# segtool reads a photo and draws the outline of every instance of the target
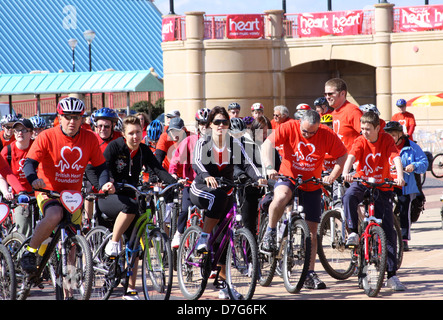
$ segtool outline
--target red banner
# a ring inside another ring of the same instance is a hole
[[[162,41],[172,41],[176,40],[175,37],[175,24],[176,19],[174,17],[172,18],[164,18],[162,21]]]
[[[249,15],[227,15],[226,32],[226,36],[230,39],[259,38],[264,38],[264,23],[262,15],[258,14],[251,14]]]
[[[328,35],[353,35],[360,34],[362,29],[363,15],[363,11],[359,10],[359,11],[326,12],[320,13],[303,13],[298,15],[298,35],[301,37],[316,37]]]
[[[443,4],[438,6],[426,6],[414,7],[400,8],[400,30],[408,32],[411,31],[423,31],[433,29],[443,29]]]

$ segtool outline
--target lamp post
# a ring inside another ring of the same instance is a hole
[[[91,54],[92,42],[94,39],[96,35],[94,31],[92,30],[86,30],[83,34],[84,38],[87,42],[89,47],[89,72],[93,71],[92,70],[92,56]],[[92,115],[93,105],[93,96],[91,91],[90,96],[90,109]]]
[[[75,49],[77,45],[78,41],[75,39],[72,38],[68,40],[68,43],[72,51],[72,72],[75,72]]]
[[[174,8],[174,0],[169,0],[170,11],[169,14],[171,15],[175,15]]]

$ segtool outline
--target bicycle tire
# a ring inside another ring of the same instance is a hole
[[[75,236],[67,238],[66,249],[67,260],[69,264],[67,267],[67,274],[64,274],[62,269],[63,259],[60,259],[57,266],[56,275],[56,285],[55,290],[56,296],[56,300],[66,300],[65,292],[69,291],[74,299],[79,300],[88,300],[90,296],[91,292],[93,277],[93,267],[91,251],[85,237],[81,235],[75,235]],[[75,261],[70,260],[75,258]]]
[[[433,157],[431,164],[431,171],[432,175],[436,178],[442,178],[443,176],[443,153],[439,153]]]
[[[14,263],[12,259],[11,254],[7,248],[2,244],[0,244],[0,300],[16,300],[17,296],[16,294],[17,290],[17,286],[15,268]]]
[[[353,251],[345,248],[346,236],[343,239],[342,228],[347,222],[343,221],[341,213],[336,210],[328,210],[322,214],[320,225],[318,225],[317,240],[317,252],[320,262],[327,273],[332,277],[338,280],[344,280],[349,278],[354,272],[356,262],[353,258]]]
[[[258,254],[259,267],[260,273],[259,280],[259,284],[264,287],[270,286],[271,283],[275,274],[277,263],[277,259],[275,258],[275,254],[264,252],[259,247]],[[258,243],[262,244],[261,243],[267,228],[268,224],[268,213],[261,213],[260,226]]]
[[[283,266],[282,270],[285,288],[290,293],[298,293],[302,288],[309,270],[310,257],[311,253],[311,238],[309,229],[305,220],[301,219],[293,219],[291,225],[291,229],[288,230],[292,233],[292,242],[287,238],[284,243]]]
[[[190,226],[184,233],[179,246],[178,253],[177,278],[180,289],[184,297],[189,300],[196,300],[201,297],[206,287],[209,274],[203,269],[207,266],[204,261],[204,256],[196,253],[195,245],[199,238],[201,233],[201,228],[197,226]]]
[[[170,241],[166,234],[157,229],[153,229],[149,234],[145,242],[142,262],[142,280],[144,296],[146,300],[169,300],[172,287],[173,275],[173,260]]]
[[[93,276],[94,278],[91,290],[90,300],[107,300],[111,295],[114,288],[114,281],[110,281],[108,274],[111,262],[104,252],[106,239],[110,234],[110,230],[102,226],[97,226],[90,230],[87,235],[86,238],[91,250],[93,266]]]
[[[258,277],[258,251],[255,239],[249,229],[241,228],[234,231],[233,247],[230,245],[227,252],[226,265],[226,270],[228,293],[232,301],[233,300],[251,300],[254,294]]]
[[[401,229],[400,222],[398,217],[394,215],[394,231],[396,235],[396,239],[397,245],[396,244],[397,260],[397,270],[400,269],[403,259],[404,246],[403,245],[403,239]]]
[[[360,244],[361,252],[360,257],[361,263],[360,262],[359,282],[360,280],[366,296],[373,297],[377,296],[383,284],[387,261],[387,240],[383,229],[379,226],[372,226],[369,231],[368,246],[369,250],[368,254],[369,258],[367,261],[365,258],[365,246],[363,236]]]
[[[2,244],[6,247],[11,254],[15,268],[16,284],[16,294],[17,300],[25,300],[29,294],[29,290],[25,290],[23,281],[26,275],[22,269],[20,264],[21,256],[24,251],[24,247],[21,246],[26,240],[23,234],[16,232],[12,232],[6,237],[2,240]]]

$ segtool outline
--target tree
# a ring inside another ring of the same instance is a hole
[[[131,110],[133,110],[137,112],[144,112],[149,115],[150,114],[149,110],[151,109],[151,121],[155,119],[161,114],[164,112],[164,98],[159,98],[155,103],[154,105],[148,101],[145,101],[147,100],[137,102],[132,105]]]

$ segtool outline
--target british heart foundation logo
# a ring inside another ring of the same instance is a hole
[[[84,168],[84,166],[79,165],[79,163],[82,158],[82,150],[78,147],[69,148],[71,147],[66,146],[60,150],[61,159],[57,165],[55,165],[55,167],[59,167],[61,172],[63,172],[67,169],[70,169],[79,170]]]

